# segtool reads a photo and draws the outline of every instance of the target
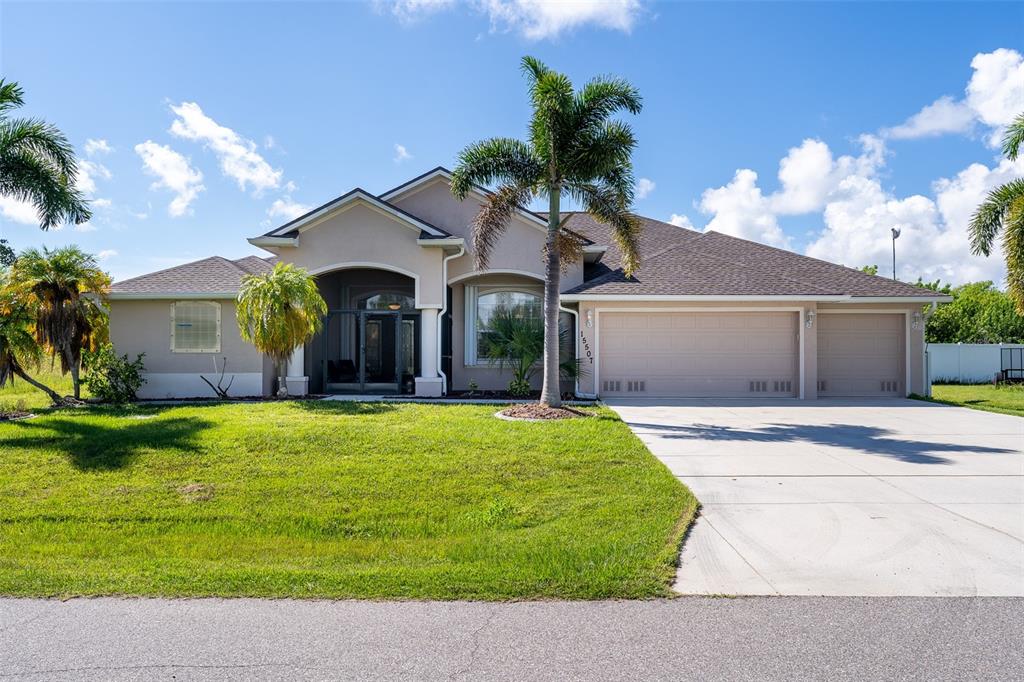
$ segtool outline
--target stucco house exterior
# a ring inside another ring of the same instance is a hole
[[[232,260],[214,257],[115,283],[110,294],[112,340],[119,353],[145,353],[146,377],[142,398],[196,397],[213,395],[200,376],[214,377],[225,362],[233,396],[269,395],[275,383],[273,366],[238,336],[233,303],[244,275],[269,271],[276,260],[294,263],[314,274],[330,310],[322,332],[293,355],[286,372],[289,392],[440,395],[476,386],[482,390],[506,388],[510,376],[486,359],[487,319],[503,306],[539,316],[543,279],[542,250],[547,220],[524,209],[516,214],[494,250],[487,270],[475,270],[469,227],[487,193],[480,188],[460,203],[450,193],[450,172],[439,167],[377,196],[357,188],[249,242],[271,254]],[[927,305],[949,299],[930,291],[794,253],[713,232],[701,233],[644,217],[640,268],[630,279],[623,275],[618,251],[607,228],[582,213],[566,213],[563,224],[585,241],[582,257],[563,272],[562,319],[583,372],[576,384],[564,388],[584,397],[759,397],[902,396],[927,389],[923,332]]]

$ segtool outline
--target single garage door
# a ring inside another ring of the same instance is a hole
[[[905,317],[901,314],[831,314],[821,313],[817,316],[818,370],[818,393],[822,396],[905,396]]]
[[[798,394],[799,335],[796,312],[738,313],[666,312],[662,313],[600,313],[599,318],[599,361],[598,391],[602,396],[663,397],[792,397]]]

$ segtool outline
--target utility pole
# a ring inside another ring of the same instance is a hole
[[[896,265],[896,239],[901,235],[901,229],[898,227],[892,227],[891,230],[892,237],[893,271],[893,278],[894,282],[897,278]]]

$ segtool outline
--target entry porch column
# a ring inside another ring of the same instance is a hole
[[[293,351],[292,355],[287,364],[287,374],[285,380],[289,396],[304,396],[308,394],[308,389],[309,377],[305,375],[304,364],[304,346],[299,346]]]
[[[443,381],[438,372],[438,308],[420,308],[420,374],[415,379],[415,395],[425,397],[440,397],[443,392]]]

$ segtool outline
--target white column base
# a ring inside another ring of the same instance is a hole
[[[305,376],[287,376],[285,380],[289,396],[306,396],[309,392],[308,386],[309,382],[309,377]]]
[[[441,397],[443,394],[444,380],[440,377],[415,377],[415,395],[419,397]]]

